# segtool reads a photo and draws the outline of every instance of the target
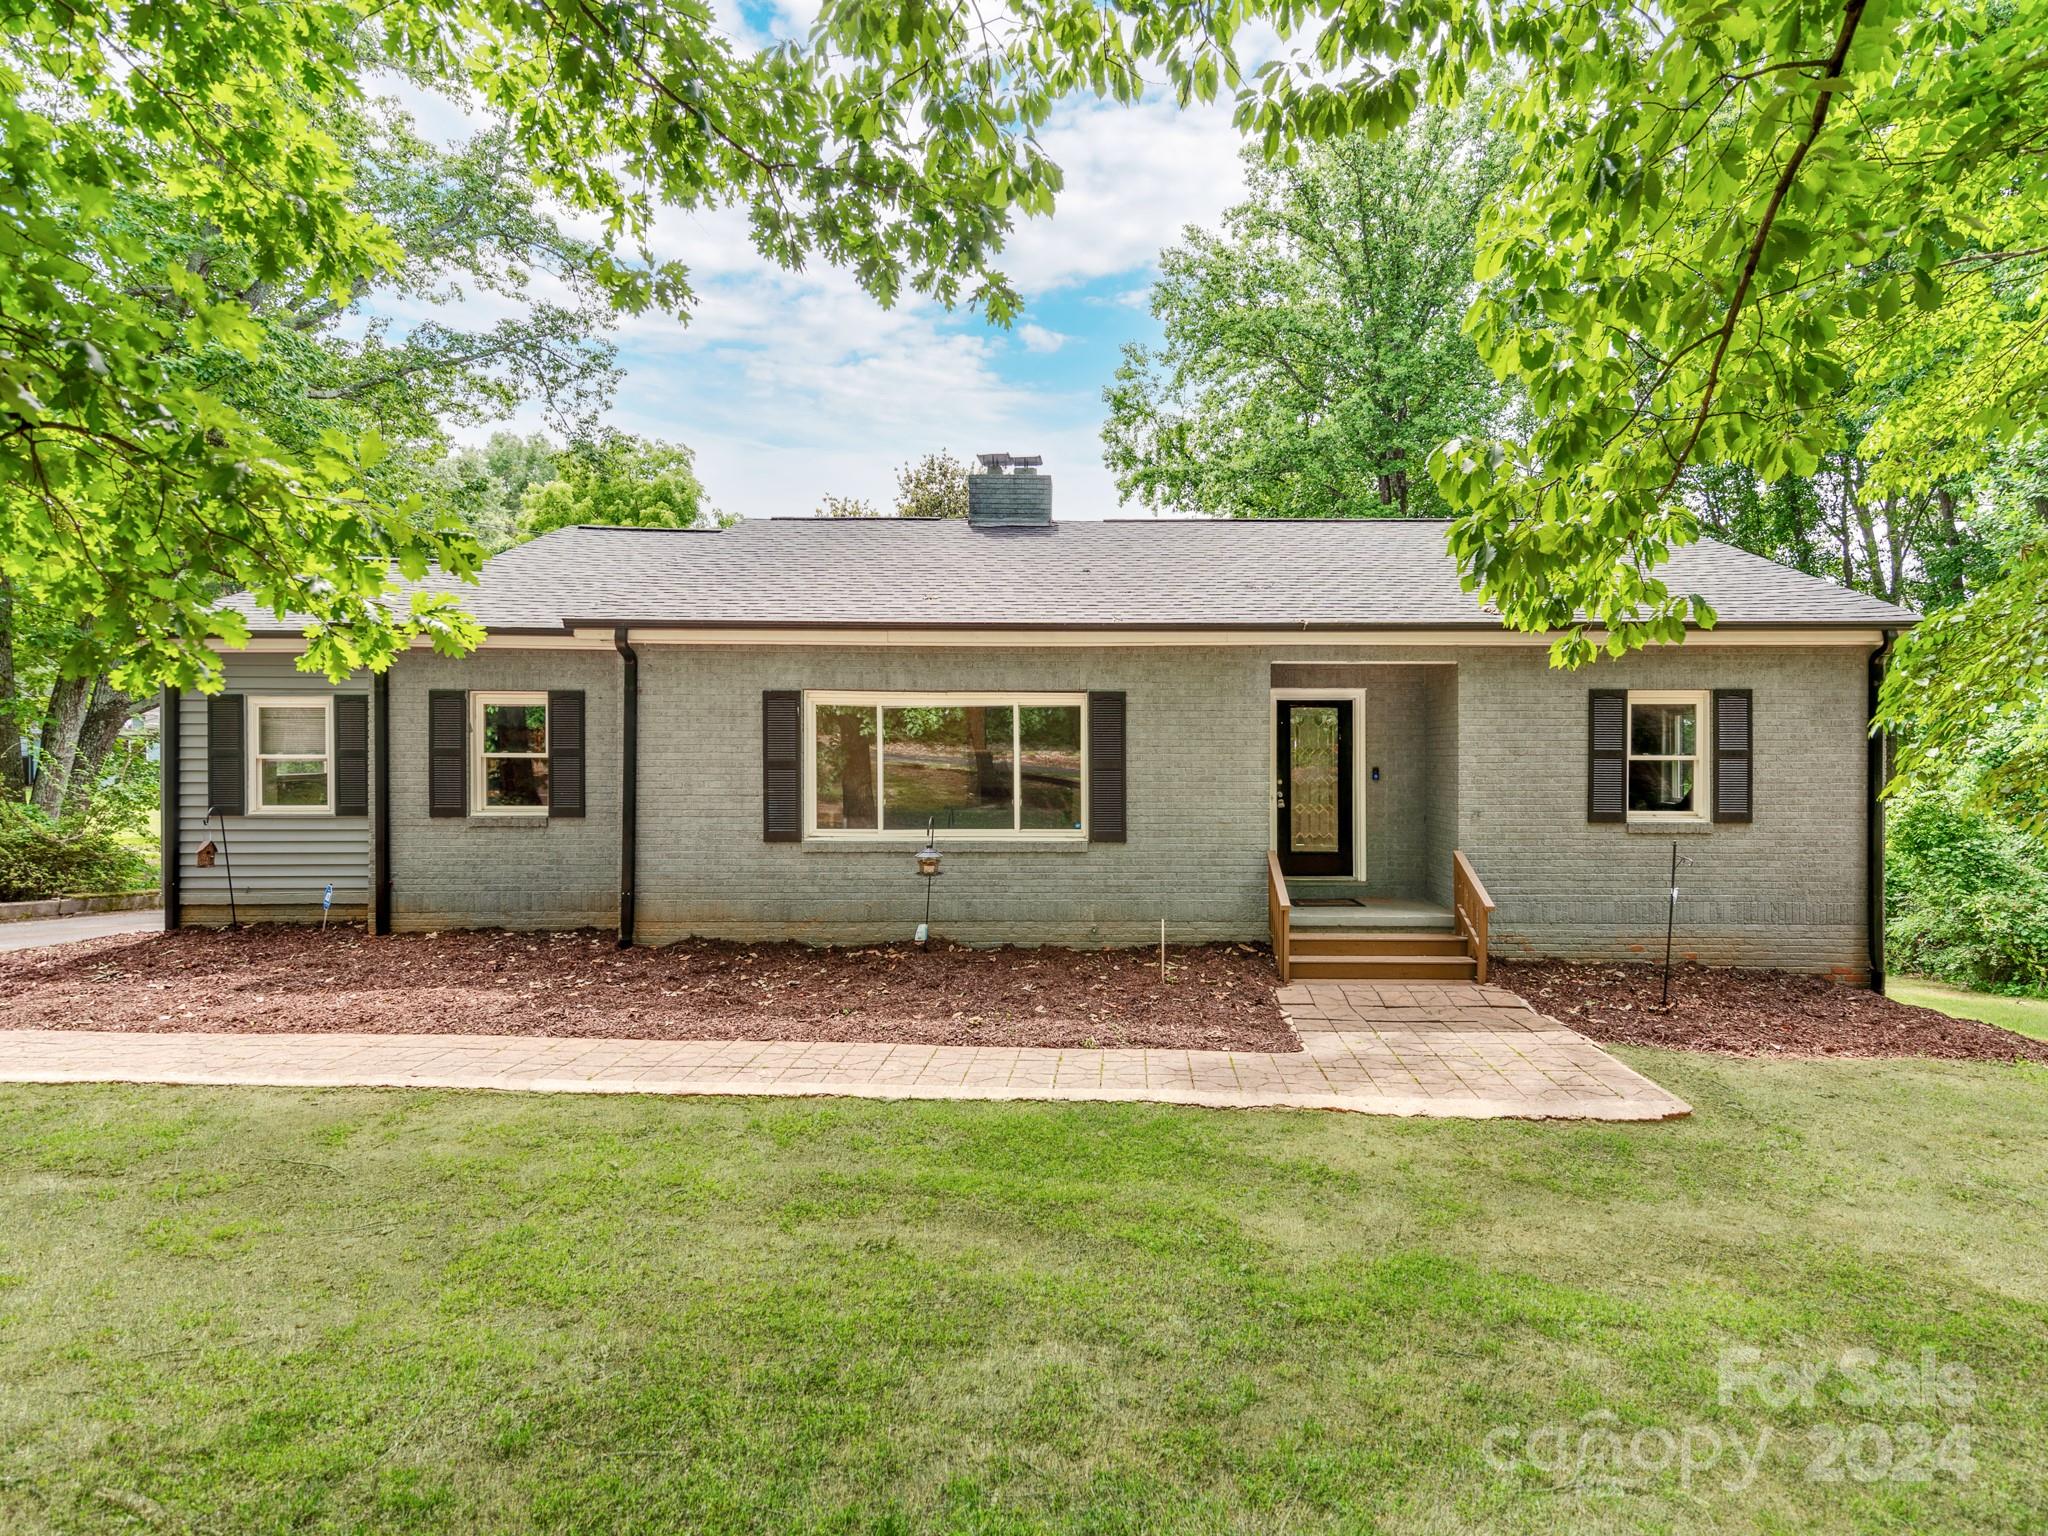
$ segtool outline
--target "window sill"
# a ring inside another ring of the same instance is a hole
[[[472,813],[464,818],[467,825],[481,828],[511,830],[545,830],[552,818],[544,814],[531,815],[494,813]]]
[[[1632,819],[1627,822],[1627,831],[1633,835],[1664,836],[1692,836],[1709,834],[1713,829],[1715,824],[1706,819],[1691,819],[1664,821],[1638,820]]]
[[[953,838],[940,837],[938,846],[942,856],[954,853],[990,854],[995,853],[1085,853],[1092,845],[1084,838],[1032,838],[980,839],[964,836]],[[911,859],[925,845],[921,835],[907,840],[844,839],[827,837],[806,837],[801,844],[802,852],[813,853],[881,855],[893,859]]]

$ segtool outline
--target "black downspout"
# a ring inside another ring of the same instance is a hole
[[[637,654],[628,642],[628,629],[621,625],[614,630],[615,645],[622,659],[621,788],[620,825],[620,885],[618,907],[618,947],[632,947],[635,934],[635,894],[637,851],[637,787],[639,667]]]
[[[1881,994],[1885,986],[1885,811],[1883,797],[1889,778],[1888,737],[1875,723],[1880,703],[1880,693],[1895,632],[1888,630],[1882,632],[1882,643],[1871,655],[1868,673],[1868,715],[1870,723],[1867,746],[1866,930],[1870,967],[1870,989]]]
[[[371,827],[371,903],[368,931],[373,935],[389,934],[391,923],[389,677],[388,670],[372,676],[372,721],[375,783]]]
[[[160,793],[160,879],[165,931],[175,931],[181,924],[180,822],[181,818],[180,733],[181,689],[166,686],[161,690],[159,708]]]

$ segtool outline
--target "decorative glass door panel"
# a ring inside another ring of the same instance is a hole
[[[1348,876],[1352,871],[1352,711],[1350,701],[1279,701],[1276,707],[1277,842],[1284,874]]]

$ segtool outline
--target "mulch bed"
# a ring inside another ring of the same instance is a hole
[[[1274,1000],[1277,976],[1265,950],[1242,944],[1170,948],[1168,981],[1162,985],[1156,951],[878,946],[823,949],[792,943],[746,944],[704,941],[620,951],[609,935],[458,932],[369,938],[358,928],[263,927],[233,932],[191,930],[139,938],[118,937],[0,956],[0,1027],[94,1030],[495,1034],[666,1039],[789,1039],[933,1044],[1281,1051],[1301,1049]]]
[[[1489,978],[1519,993],[1536,1008],[1601,1043],[1656,1046],[1750,1056],[1857,1057],[1928,1057],[1953,1060],[2048,1061],[2048,1044],[1976,1021],[1956,1019],[1822,977],[1775,971],[1674,966],[1669,1009],[1660,1007],[1661,968],[1643,964],[1583,964],[1558,961],[1496,961]]]

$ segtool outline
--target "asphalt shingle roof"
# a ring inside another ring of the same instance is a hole
[[[492,630],[539,631],[581,625],[1107,628],[1498,628],[1498,620],[1461,588],[1442,522],[1417,520],[1068,522],[1040,528],[977,528],[960,521],[779,519],[743,522],[723,531],[577,527],[560,530],[490,558],[476,587],[442,578],[425,585],[458,594],[466,608]],[[1908,611],[1722,544],[1706,541],[1676,552],[1662,576],[1674,592],[1704,595],[1723,625],[1902,627],[1915,621]],[[258,632],[298,631],[234,598]]]

